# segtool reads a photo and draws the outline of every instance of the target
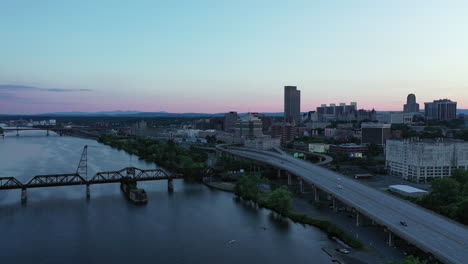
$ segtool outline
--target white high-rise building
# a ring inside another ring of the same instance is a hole
[[[405,139],[407,140],[387,140],[386,145],[386,166],[389,173],[395,175],[401,176],[402,178],[418,182],[427,182],[434,178],[448,177],[452,176],[453,171],[458,168],[468,169],[468,142],[460,140],[439,139],[433,140]]]

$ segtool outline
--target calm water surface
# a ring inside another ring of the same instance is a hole
[[[210,189],[203,185],[176,180],[174,184],[175,190],[173,194],[168,193],[166,181],[138,183],[148,192],[149,200],[147,206],[137,206],[128,202],[121,193],[118,184],[106,184],[91,186],[91,199],[86,201],[84,186],[59,187],[28,189],[28,201],[24,207],[20,202],[20,190],[0,190],[0,239],[1,263],[237,263],[331,263],[331,259],[322,251],[320,247],[335,247],[334,243],[317,229],[296,224],[286,220],[278,220],[268,210],[255,208],[234,199],[232,194]],[[43,132],[25,131],[18,137],[13,133],[0,140],[0,176],[13,176],[23,182],[39,174],[75,173],[84,145],[96,146],[88,149],[88,175],[94,175],[97,171],[116,170],[130,165],[144,169],[155,168],[155,164],[140,161],[124,152],[116,150],[92,140],[71,137],[45,136]],[[228,244],[232,239],[237,242]]]

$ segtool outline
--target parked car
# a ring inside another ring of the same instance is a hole
[[[337,188],[342,189],[343,189],[342,185],[337,185]]]
[[[400,224],[404,226],[407,226],[407,223],[404,221],[400,221]]]

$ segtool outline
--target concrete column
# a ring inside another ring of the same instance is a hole
[[[278,172],[277,177],[280,178],[281,178],[281,169],[278,169]]]
[[[303,183],[302,178],[299,177],[298,179],[300,187],[300,192],[303,193],[304,192],[303,187]]]
[[[389,229],[388,231],[388,244],[389,246],[393,246],[394,245],[394,241],[393,234]]]
[[[288,185],[292,185],[292,182],[291,175],[288,171],[287,175],[288,179],[287,177],[288,181]]]
[[[337,202],[335,198],[332,198],[332,201],[333,211],[336,212],[338,211],[337,204]]]
[[[86,197],[89,201],[90,197],[90,186],[88,183],[86,186]]]
[[[21,200],[22,204],[25,204],[27,201],[27,190],[26,188],[22,188],[21,195]]]
[[[17,130],[16,136],[19,136],[19,130]]]
[[[174,191],[173,180],[174,179],[168,179],[168,190],[169,192],[173,192]]]
[[[359,212],[356,212],[356,226],[359,227],[361,225],[360,216]]]
[[[318,190],[316,186],[315,185],[313,186],[314,192],[314,200],[318,202],[319,201]]]
[[[47,130],[47,134],[45,135],[49,136],[49,130]]]

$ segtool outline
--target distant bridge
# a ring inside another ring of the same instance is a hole
[[[51,127],[30,127],[32,128],[26,127],[6,127],[8,128],[3,128],[3,132],[15,132],[16,130],[16,136],[20,136],[20,131],[46,131],[46,135],[48,136],[50,135],[50,131],[54,132],[61,136],[65,135],[74,134],[78,134],[82,136],[90,137],[94,137],[96,138],[100,136],[89,132],[88,130],[102,130],[101,128],[97,129],[98,128],[82,127],[61,128]]]

